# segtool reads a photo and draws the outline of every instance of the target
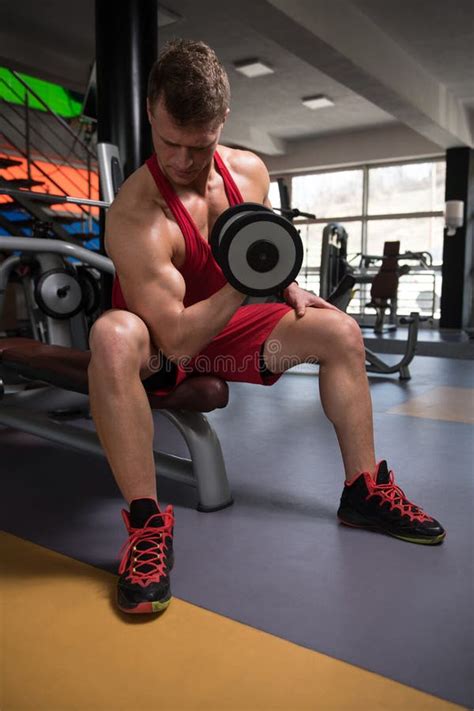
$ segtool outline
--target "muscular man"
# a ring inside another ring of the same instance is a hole
[[[169,573],[172,567],[173,507],[159,509],[153,453],[153,418],[143,381],[154,384],[154,392],[167,393],[197,368],[228,379],[271,386],[291,364],[317,360],[319,364],[319,390],[323,410],[335,428],[345,470],[345,484],[337,517],[344,523],[383,532],[414,543],[437,544],[446,536],[441,525],[404,497],[384,459],[377,463],[374,452],[372,411],[361,331],[354,319],[293,283],[284,292],[285,303],[243,305],[246,296],[227,283],[210,250],[208,236],[217,217],[230,206],[247,200],[268,205],[269,175],[262,161],[255,154],[218,145],[222,129],[229,112],[230,91],[227,75],[212,50],[203,43],[179,40],[168,45],[151,71],[148,89],[148,112],[155,154],[125,182],[107,216],[106,250],[116,266],[112,308],[96,321],[90,333],[91,362],[88,370],[91,408],[98,434],[119,487],[131,511],[121,511],[129,534],[119,569],[118,608],[129,613],[154,612],[164,610],[171,600]],[[156,362],[161,359],[161,371],[156,373]]]

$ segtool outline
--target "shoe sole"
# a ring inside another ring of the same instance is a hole
[[[425,538],[421,537],[415,538],[398,534],[369,523],[356,523],[343,520],[338,514],[338,520],[343,524],[350,527],[375,531],[384,534],[394,537],[400,540],[417,544],[430,545],[436,545],[442,542],[446,536],[446,532],[435,537],[427,537]]]
[[[162,612],[167,609],[172,599],[171,596],[168,600],[164,601],[149,601],[143,602],[138,604],[132,608],[128,608],[121,605],[117,599],[117,605],[120,610],[124,613],[129,614],[149,614],[158,613]]]
[[[148,601],[139,603],[132,608],[121,606],[119,599],[119,591],[117,591],[117,608],[126,614],[150,614],[163,612],[169,605],[172,599],[172,595],[168,600],[162,601]],[[171,554],[169,562],[169,572],[171,572],[174,566],[174,554]]]

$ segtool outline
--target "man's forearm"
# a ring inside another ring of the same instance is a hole
[[[192,358],[205,348],[208,344],[228,323],[236,311],[242,304],[246,297],[235,289],[228,283],[224,287],[208,298],[184,309],[177,318],[175,333],[170,339],[165,354],[168,359],[174,362]]]

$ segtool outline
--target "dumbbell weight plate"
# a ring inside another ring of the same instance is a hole
[[[246,202],[226,209],[217,219],[213,227],[210,238],[210,243],[214,258],[219,264],[219,248],[220,242],[226,230],[236,219],[246,214],[254,214],[258,212],[262,212],[274,214],[271,209],[258,203]]]
[[[43,273],[36,283],[35,290],[35,298],[39,307],[44,313],[53,318],[60,319],[68,319],[79,313],[83,306],[83,295],[80,283],[74,273],[65,269],[57,268]]]
[[[277,293],[291,283],[300,271],[303,259],[303,246],[298,232],[289,221],[268,210],[235,216],[230,225],[226,226],[224,233],[219,242],[219,263],[226,278],[236,289],[251,296],[263,296]]]
[[[84,313],[89,316],[95,313],[100,306],[100,288],[98,279],[94,277],[90,270],[86,267],[81,265],[77,267],[77,275],[83,294],[83,305]]]

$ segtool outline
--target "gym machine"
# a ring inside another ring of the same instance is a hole
[[[80,300],[78,283],[64,260],[70,258],[81,266],[112,274],[116,272],[110,259],[77,245],[53,238],[0,237],[0,252],[19,252],[8,257],[2,265],[0,299],[3,299],[5,286],[13,269],[23,261],[27,267],[29,257],[35,257],[40,270],[26,282],[32,308],[36,292],[49,310],[53,307],[53,315],[44,313],[46,327],[36,329],[35,338],[0,338],[0,424],[81,450],[103,455],[103,450],[96,432],[68,424],[65,420],[88,416],[88,368],[91,352],[83,348],[83,342],[67,324],[80,316],[82,311],[75,313]],[[181,433],[191,457],[185,458],[159,451],[154,452],[156,473],[198,489],[198,511],[211,512],[230,506],[233,502],[220,443],[216,433],[203,413],[226,407],[229,394],[227,382],[213,376],[200,375],[187,379],[166,396],[157,397],[153,392],[157,385],[151,385],[152,375],[143,382],[152,410],[159,410]],[[113,152],[102,152],[106,163],[101,177],[109,185],[120,184],[120,175],[113,163]],[[72,202],[74,198],[48,196],[32,193],[35,200]],[[83,200],[85,204],[107,207],[108,203]],[[77,330],[86,338],[86,328],[83,322]],[[33,322],[38,314],[32,313]]]
[[[3,312],[6,289],[9,282],[19,283],[23,289],[24,300],[29,320],[29,334],[39,341],[53,345],[73,346],[85,350],[88,346],[88,335],[90,327],[97,316],[100,303],[100,290],[99,281],[100,271],[110,272],[109,263],[103,256],[82,248],[81,254],[89,257],[88,263],[75,258],[71,249],[75,243],[50,238],[48,223],[35,221],[32,237],[0,237],[0,252],[16,252],[0,263],[0,313]],[[105,208],[109,203],[87,199],[51,195],[0,187],[0,193],[14,197],[23,197],[48,204],[55,204],[64,202]]]
[[[321,257],[320,280],[320,296],[344,311],[346,311],[353,294],[353,289],[358,280],[358,276],[353,267],[347,262],[347,250],[348,234],[344,227],[338,223],[329,223],[323,230]],[[409,380],[411,376],[409,366],[415,355],[420,321],[427,320],[417,312],[411,312],[409,317],[401,317],[399,323],[408,326],[408,335],[403,356],[397,363],[390,365],[385,362],[370,349],[365,346],[366,358],[366,371],[372,373],[379,373],[387,375],[398,373],[400,380]]]
[[[371,301],[365,305],[376,310],[376,320],[373,329],[374,333],[380,334],[396,330],[397,326],[396,320],[398,296],[398,282],[401,277],[410,273],[411,268],[407,263],[400,267],[399,262],[404,261],[414,261],[425,270],[430,270],[432,266],[432,255],[428,251],[418,252],[409,252],[399,253],[400,241],[391,242],[387,241],[384,245],[383,255],[371,255],[359,253],[353,258],[360,257],[359,268],[357,274],[357,283],[371,283]],[[373,263],[382,262],[378,272],[374,275],[368,275],[367,270]],[[389,324],[384,326],[385,312],[389,308]],[[362,325],[361,328],[370,328]]]

